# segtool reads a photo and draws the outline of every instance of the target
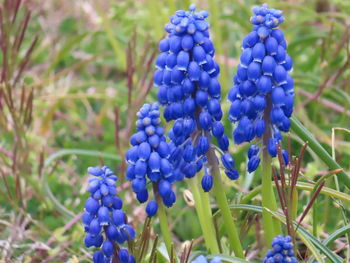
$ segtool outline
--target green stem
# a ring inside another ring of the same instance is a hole
[[[172,244],[171,233],[169,227],[169,223],[168,225],[167,218],[165,208],[163,203],[159,195],[157,193],[158,212],[157,212],[160,223],[160,226],[164,241],[168,252],[169,257],[170,259],[172,248]]]
[[[218,242],[219,242],[218,237],[217,239],[217,234],[213,220],[212,211],[210,204],[210,198],[209,193],[205,193],[201,187],[199,187],[199,192],[202,203],[203,212],[204,218],[210,218],[206,222],[211,230],[210,229],[211,233],[212,236],[210,237],[213,241],[214,244],[215,242],[215,251],[218,251],[212,253],[220,253],[220,250]],[[200,186],[200,180],[197,179],[197,185]]]
[[[217,204],[220,210],[223,217],[224,225],[225,230],[228,235],[229,240],[231,249],[234,251],[235,255],[240,258],[244,258],[243,248],[242,247],[237,229],[235,223],[234,219],[230,210],[225,192],[223,183],[221,179],[220,171],[218,166],[217,157],[216,157],[213,149],[211,148],[207,155],[209,164],[212,169],[212,175],[214,180],[213,189]]]
[[[214,239],[215,236],[215,238],[214,243],[215,241],[215,250],[217,250],[218,251],[213,253],[219,253],[219,246],[216,241],[217,241],[216,236],[216,231],[214,225],[214,223],[212,217],[212,211],[210,205],[210,200],[209,193],[204,192],[202,188],[200,187],[201,185],[201,180],[203,176],[203,172],[202,174],[196,176],[195,181],[196,179],[196,185],[198,189],[200,199],[204,218],[208,218],[205,223],[207,224],[210,229],[211,233],[212,236],[209,238]]]
[[[205,203],[206,199],[201,197],[207,195],[199,189],[199,183],[196,175],[195,177],[189,180],[188,181],[195,203],[195,207],[199,220],[203,235],[206,246],[210,251],[212,253],[219,253],[219,249],[217,243],[214,229],[214,225],[212,221],[212,217],[210,208],[209,203],[209,199]],[[209,208],[209,214],[208,210],[207,205]]]
[[[197,184],[199,187],[199,193],[202,204],[203,214],[205,218],[207,218],[211,219],[206,222],[209,225],[214,236],[213,236],[210,238],[216,237],[216,231],[215,228],[214,223],[212,219],[212,210],[210,204],[210,200],[209,193],[204,192],[202,188],[200,186],[200,180],[197,179]],[[219,253],[219,247],[216,241],[218,251],[214,253]],[[217,240],[216,238],[214,239]]]
[[[274,193],[272,184],[271,165],[271,157],[267,151],[267,144],[263,144],[266,146],[263,150],[262,167],[262,206],[267,208],[273,211],[277,211],[277,204]],[[263,211],[263,224],[266,241],[268,246],[271,244],[273,238],[277,235],[282,233],[280,224],[277,220],[273,218],[271,214],[264,210]]]
[[[271,157],[268,151],[268,143],[271,136],[271,129],[267,128],[263,136],[263,145],[264,147],[262,151],[262,206],[267,208],[273,211],[277,211],[277,204],[273,189],[272,182],[272,172]],[[277,220],[273,218],[271,214],[264,210],[262,214],[263,218],[263,224],[266,242],[266,245],[269,247],[274,237],[282,233],[281,226]],[[271,110],[272,105],[271,98],[267,98],[267,109],[264,113],[264,119],[267,121],[266,126],[269,127],[271,124],[269,113]]]

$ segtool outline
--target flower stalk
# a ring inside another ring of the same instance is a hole
[[[263,138],[263,143],[264,147],[262,150],[262,206],[269,209],[273,211],[277,211],[277,202],[274,193],[272,183],[272,167],[271,163],[272,159],[268,151],[268,142],[271,135],[270,129],[266,129]],[[262,214],[263,216],[263,224],[265,231],[265,236],[267,244],[270,244],[275,236],[282,233],[280,224],[277,219],[274,219],[270,213],[264,210]],[[268,99],[267,109],[264,113],[264,118],[269,125],[270,121],[269,114],[271,106],[271,101]]]
[[[206,246],[210,251],[210,252],[214,254],[219,253],[219,249],[216,240],[214,225],[212,220],[212,216],[209,204],[209,200],[205,197],[206,193],[205,193],[200,189],[200,185],[197,176],[187,181],[189,185],[195,202],[195,207],[200,224],[202,230],[203,236]],[[205,201],[208,200],[208,202]]]
[[[157,195],[158,209],[157,215],[158,215],[160,226],[164,242],[166,246],[168,253],[169,257],[170,257],[172,249],[172,241],[171,234],[169,226],[167,219],[166,210],[164,205],[159,195]]]
[[[269,209],[273,211],[277,211],[277,204],[274,193],[272,183],[271,168],[272,170],[271,161],[271,156],[267,153],[267,149],[263,151],[262,162],[262,206]],[[271,243],[274,237],[281,233],[281,227],[278,221],[272,217],[272,215],[267,211],[263,209],[263,223],[265,235],[266,240],[267,244]]]
[[[221,211],[223,217],[224,225],[226,232],[227,232],[231,249],[232,249],[237,257],[244,258],[243,248],[242,247],[237,230],[234,219],[229,208],[227,198],[225,192],[223,191],[224,187],[221,177],[217,159],[214,152],[212,147],[207,154],[208,158],[208,162],[212,169],[212,173],[214,181],[213,190],[216,200],[218,206]]]

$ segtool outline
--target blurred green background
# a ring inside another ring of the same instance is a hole
[[[2,112],[0,124],[0,173],[8,181],[8,188],[4,183],[0,183],[0,262],[87,262],[91,252],[83,246],[84,233],[78,217],[84,206],[87,182],[86,170],[88,166],[107,164],[120,176],[121,188],[126,189],[122,194],[131,222],[137,227],[145,218],[144,207],[138,205],[124,177],[125,166],[121,160],[128,146],[128,138],[134,130],[135,113],[143,103],[156,101],[156,88],[152,86],[153,60],[157,52],[157,42],[166,35],[163,29],[170,16],[178,9],[185,9],[194,1],[198,8],[210,11],[211,34],[216,48],[216,58],[221,67],[222,101],[223,109],[226,114],[229,107],[226,97],[239,60],[242,39],[252,29],[249,20],[251,6],[267,2],[271,7],[284,10],[285,22],[281,25],[288,43],[288,53],[293,58],[296,99],[295,115],[336,159],[347,172],[350,168],[350,136],[349,132],[350,124],[350,0],[299,0],[277,1],[211,0],[196,1],[146,0],[129,1],[119,0],[52,0],[48,1],[28,0],[22,5],[33,13],[18,58],[22,58],[36,35],[38,40],[19,85],[33,91],[33,103],[30,125],[24,125],[23,134],[16,135],[8,112]],[[181,183],[177,187],[178,202],[169,212],[177,244],[201,235],[193,207],[184,201],[186,185]],[[341,204],[329,198],[320,197],[316,205],[320,216],[318,233],[323,238],[342,224]],[[226,183],[231,186],[230,197],[233,201],[239,199],[240,195],[259,183],[259,170],[253,175],[245,175],[246,146],[238,148],[232,141],[230,148],[241,172],[241,179],[236,183]],[[314,153],[308,151],[303,163],[303,181],[314,181],[329,170]],[[245,236],[245,242],[253,252],[256,247],[256,234],[252,228]],[[292,132],[292,153],[298,154],[302,143]],[[300,212],[309,198],[308,194],[300,193]],[[17,144],[18,136],[23,136],[26,142],[22,149]],[[20,100],[21,89],[13,89],[14,100]],[[228,133],[232,132],[231,124],[224,118]],[[19,11],[19,19],[25,16],[25,11]],[[242,215],[241,225],[247,219]]]

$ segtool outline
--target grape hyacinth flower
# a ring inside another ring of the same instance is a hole
[[[197,258],[192,261],[192,263],[221,263],[221,261],[220,257],[217,256],[212,259],[213,260],[208,261],[204,255],[199,255]]]
[[[126,152],[126,160],[128,164],[126,174],[126,178],[132,182],[132,189],[140,203],[148,202],[149,194],[147,186],[150,181],[155,188],[155,192],[160,195],[165,206],[171,207],[176,200],[176,196],[172,188],[173,182],[177,179],[175,174],[173,173],[172,166],[169,160],[170,154],[170,148],[164,135],[164,130],[160,125],[160,115],[158,103],[151,104],[144,104],[137,114],[138,118],[136,124],[137,128],[137,132],[131,136],[130,141],[132,147]],[[150,201],[147,206],[146,210],[148,217],[152,217],[157,213],[158,205],[156,201]]]
[[[117,195],[117,190],[116,186],[117,176],[106,166],[101,168],[97,167],[88,167],[88,173],[94,176],[89,180],[88,191],[90,195],[85,204],[85,210],[82,216],[82,219],[86,234],[84,242],[86,247],[92,247],[101,248],[101,250],[96,251],[93,256],[93,262],[98,263],[113,262],[118,259],[121,263],[134,263],[135,259],[127,250],[120,247],[120,245],[135,238],[135,231],[132,226],[127,223],[127,217],[122,209],[123,203],[121,199]]]
[[[236,144],[240,144],[244,142],[249,142],[256,138],[260,141],[263,141],[263,147],[259,142],[250,146],[248,153],[248,171],[252,172],[256,170],[260,162],[259,154],[264,146],[266,147],[270,156],[274,158],[277,154],[276,144],[280,144],[282,137],[281,132],[288,132],[290,128],[290,118],[293,112],[294,96],[294,83],[293,78],[288,74],[292,69],[292,59],[286,52],[287,47],[283,31],[277,28],[284,20],[281,10],[269,9],[267,3],[253,8],[254,15],[250,18],[253,25],[253,31],[244,38],[242,46],[243,50],[234,80],[234,84],[229,93],[228,98],[231,103],[231,107],[229,113],[229,120],[237,125],[233,133],[233,137]],[[288,154],[284,149],[282,152],[285,163],[288,164]]]
[[[170,18],[170,24],[164,26],[168,36],[159,42],[160,53],[156,60],[156,71],[154,75],[154,82],[158,88],[158,100],[164,107],[164,116],[167,122],[174,121],[173,127],[169,132],[171,154],[170,159],[174,169],[173,173],[177,179],[192,178],[204,167],[205,174],[202,180],[202,189],[209,192],[213,184],[211,169],[206,156],[212,144],[213,137],[217,138],[218,145],[223,153],[221,159],[228,177],[233,180],[238,179],[238,173],[234,168],[234,161],[228,152],[229,142],[228,138],[224,133],[224,127],[221,121],[223,115],[220,104],[221,94],[220,84],[217,78],[220,72],[219,66],[214,59],[215,50],[209,35],[209,23],[205,20],[210,14],[206,11],[195,12],[196,6],[191,4],[189,11],[179,10]]]
[[[270,249],[267,253],[265,258],[264,259],[263,263],[287,262],[292,263],[297,263],[297,260],[294,254],[293,246],[291,237],[289,236],[284,236],[280,235],[273,239],[272,244],[272,249]]]

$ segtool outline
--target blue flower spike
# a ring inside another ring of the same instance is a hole
[[[176,173],[173,172],[173,167],[170,161],[171,155],[170,147],[164,135],[164,130],[160,125],[160,119],[159,104],[155,103],[151,105],[146,103],[140,109],[137,114],[138,118],[136,125],[137,129],[136,133],[132,135],[130,139],[131,147],[126,154],[126,161],[128,165],[126,178],[132,182],[132,189],[140,203],[146,203],[149,199],[149,184],[157,188],[155,192],[159,193],[164,205],[171,207],[177,199],[172,189],[172,184],[178,179]],[[146,212],[148,217],[152,217],[157,213],[158,205],[155,201],[149,201],[146,207]],[[165,45],[161,41],[160,46]]]
[[[121,254],[122,252],[124,261],[120,260],[120,262],[129,263],[135,262],[133,256],[128,253],[127,249],[119,249],[120,245],[135,238],[135,231],[131,225],[127,224],[126,216],[122,209],[122,201],[117,195],[116,182],[118,178],[114,175],[113,171],[106,166],[101,168],[97,167],[89,167],[87,172],[95,177],[89,179],[88,191],[90,195],[85,204],[85,210],[83,214],[82,219],[85,231],[87,233],[84,241],[87,248],[93,246],[102,249],[95,252],[93,256],[93,262],[98,263],[111,262],[116,260],[115,256],[121,258]],[[129,255],[126,258],[125,254]]]
[[[215,50],[209,34],[209,23],[205,20],[210,14],[206,11],[196,12],[196,6],[191,4],[189,11],[179,10],[170,18],[170,24],[166,25],[165,29],[168,35],[158,43],[160,53],[156,60],[156,71],[154,77],[154,83],[158,88],[158,101],[164,108],[164,117],[167,122],[173,121],[173,125],[169,133],[170,160],[176,181],[185,178],[191,178],[203,168],[206,172],[210,170],[206,155],[213,145],[214,137],[223,155],[227,153],[229,146],[229,139],[224,133],[224,127],[221,121],[223,115],[220,103],[221,95],[220,83],[217,78],[220,72],[220,67],[214,58]],[[203,191],[209,191],[212,187],[213,180],[209,173],[205,173],[202,182]],[[227,176],[232,179],[238,179],[238,174],[231,165],[226,171]]]
[[[268,250],[264,259],[263,263],[271,263],[280,262],[297,263],[297,259],[294,254],[294,247],[292,243],[292,240],[290,236],[284,236],[280,235],[276,237],[275,237],[272,242],[272,249]]]
[[[253,31],[244,38],[242,46],[242,52],[236,75],[234,77],[234,86],[229,90],[228,99],[231,103],[231,107],[229,113],[229,120],[236,125],[233,134],[233,138],[236,144],[240,144],[244,142],[250,142],[256,138],[257,143],[252,145],[248,152],[248,172],[250,173],[256,170],[260,163],[260,154],[262,151],[262,147],[267,147],[269,154],[274,158],[277,154],[277,150],[276,145],[280,144],[282,139],[281,132],[288,132],[290,128],[290,118],[293,112],[294,98],[294,82],[289,73],[292,69],[292,60],[286,51],[287,47],[283,31],[277,28],[284,20],[282,11],[274,9],[269,9],[267,3],[260,6],[253,7],[253,15],[250,20],[253,25]],[[264,136],[268,136],[268,144],[262,146],[261,142]],[[288,153],[283,149],[283,158],[288,165]]]

